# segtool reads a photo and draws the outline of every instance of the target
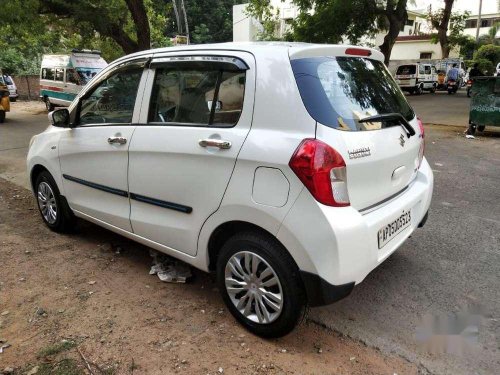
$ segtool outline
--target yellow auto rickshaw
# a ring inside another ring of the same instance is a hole
[[[0,123],[3,123],[5,121],[6,113],[10,111],[10,106],[9,91],[5,82],[4,83],[3,74],[1,70],[0,71]]]

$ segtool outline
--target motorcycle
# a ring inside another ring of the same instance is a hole
[[[468,79],[470,80],[467,80],[467,97],[471,98],[471,93],[472,83],[473,83],[472,79]]]
[[[459,87],[457,81],[449,79],[447,83],[447,88],[448,94],[453,94],[457,92]]]

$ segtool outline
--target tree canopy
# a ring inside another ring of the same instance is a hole
[[[378,32],[386,32],[383,43],[379,47],[385,58],[386,63],[388,63],[392,49],[399,32],[405,24],[407,19],[407,4],[410,0],[353,0],[349,1],[341,0],[292,0],[300,12],[296,19],[291,23],[291,29],[284,37],[288,40],[322,43],[339,43],[344,40],[348,40],[351,44],[357,44],[364,37],[374,36]],[[269,0],[250,0],[248,12],[263,22],[264,32],[261,36],[262,39],[272,39],[277,27],[273,24],[277,21],[276,10],[271,7]]]
[[[2,36],[0,40],[0,66],[11,73],[22,74],[38,72],[41,54],[67,52],[74,48],[98,49],[102,51],[103,56],[107,61],[111,61],[125,54],[156,47],[171,45],[170,38],[176,34],[177,27],[173,11],[172,0],[40,0],[2,0],[2,16],[0,20],[0,32]],[[193,43],[200,43],[230,41],[232,37],[232,6],[238,0],[191,0],[185,2]]]

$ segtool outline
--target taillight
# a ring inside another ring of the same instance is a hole
[[[417,117],[417,121],[419,128],[420,132],[419,133],[419,137],[421,140],[421,141],[418,158],[419,161],[418,168],[420,168],[424,155],[425,145],[425,132],[423,124],[419,117],[418,119]]]
[[[323,142],[316,139],[304,139],[298,147],[289,162],[290,167],[317,201],[326,205],[340,207],[350,205],[347,188],[346,169],[346,165],[341,155],[331,147]]]

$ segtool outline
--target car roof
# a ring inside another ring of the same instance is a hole
[[[318,44],[298,42],[285,42],[273,41],[265,42],[234,42],[207,44],[186,45],[169,47],[165,47],[142,51],[119,58],[114,63],[122,62],[146,55],[188,51],[207,50],[222,51],[220,50],[249,52],[255,54],[274,54],[289,53],[292,59],[292,56],[303,57],[308,55],[313,56],[323,53],[334,53],[334,55],[343,55],[347,48],[359,48],[371,51],[370,59],[372,58],[383,61],[383,56],[381,52],[370,48],[346,45]]]

